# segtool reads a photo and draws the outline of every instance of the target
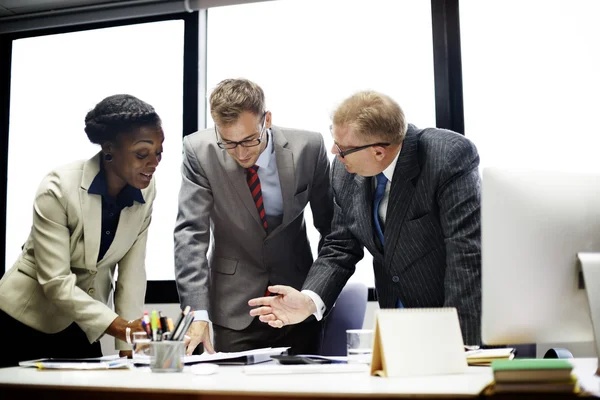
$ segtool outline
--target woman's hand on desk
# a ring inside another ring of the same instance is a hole
[[[190,338],[189,343],[187,343],[187,347],[186,354],[191,355],[198,344],[202,342],[205,350],[206,351],[211,354],[215,353],[213,346],[210,339],[210,331],[209,326],[207,321],[194,321],[188,330],[187,334]]]
[[[119,357],[124,358],[122,357],[126,357],[130,359],[132,358],[132,351],[130,350],[123,350],[119,351]]]
[[[125,342],[130,343],[132,338],[131,334],[135,332],[145,332],[145,331],[142,325],[141,318],[136,320],[128,321],[118,316],[108,327],[105,332],[110,335]],[[129,333],[129,341],[127,336]]]
[[[316,306],[312,299],[306,295],[289,286],[277,285],[268,287],[269,292],[276,296],[272,296],[256,298],[249,300],[248,304],[252,307],[258,307],[250,310],[250,315],[255,316],[259,316],[260,321],[267,323],[272,327],[277,328],[298,323],[303,321],[316,311]]]

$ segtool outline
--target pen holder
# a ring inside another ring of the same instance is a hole
[[[174,341],[165,340],[161,341],[153,342],[150,345],[150,367],[153,372],[181,372],[184,366],[185,346],[183,341]]]

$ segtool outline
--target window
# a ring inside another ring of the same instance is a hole
[[[252,80],[263,88],[275,125],[291,127],[321,132],[329,149],[333,144],[329,131],[330,115],[337,103],[358,90],[373,89],[391,95],[403,108],[409,121],[422,127],[435,125],[435,110],[431,13],[430,2],[418,0],[405,1],[385,0],[362,1],[320,0],[287,0],[208,9],[207,26],[207,86],[209,93],[221,79],[243,77]],[[352,278],[374,287],[372,257],[366,251],[365,258],[357,265],[357,271]],[[310,208],[306,208],[306,217],[313,254],[317,255],[318,233],[313,227]]]
[[[153,219],[149,232],[146,263],[149,280],[173,279],[173,230],[177,211],[182,145],[182,118],[184,22],[180,20],[166,21],[20,39],[13,42],[7,197],[6,268],[10,268],[18,256],[31,228],[34,195],[43,177],[53,168],[80,159],[88,159],[99,151],[99,147],[90,143],[84,131],[84,119],[87,112],[106,96],[118,93],[129,93],[153,105],[163,120],[165,135],[163,159],[155,174],[158,194],[154,204]]]
[[[465,119],[465,134],[478,146],[482,166],[512,166],[542,168],[600,170],[598,158],[600,138],[596,117],[600,104],[600,50],[600,27],[596,21],[600,11],[600,3],[594,0],[562,1],[491,1],[461,0],[460,7]]]

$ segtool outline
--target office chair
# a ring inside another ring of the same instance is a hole
[[[333,308],[323,323],[321,346],[320,354],[327,356],[346,356],[347,349],[346,344],[346,330],[351,329],[362,329],[365,315],[368,297],[368,289],[365,284],[358,282],[352,282],[346,284],[339,296]]]

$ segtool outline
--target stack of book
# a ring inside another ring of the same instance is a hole
[[[473,366],[490,366],[492,361],[499,360],[512,360],[515,355],[515,348],[494,348],[492,349],[483,349],[469,350],[465,352],[467,359],[468,365]]]
[[[530,392],[547,393],[551,392],[570,393],[574,393],[578,392],[578,387],[576,378],[572,374],[572,366],[568,360],[560,359],[516,359],[514,360],[498,360],[492,361],[491,365],[494,377],[494,382],[490,389],[492,393],[525,393]]]

